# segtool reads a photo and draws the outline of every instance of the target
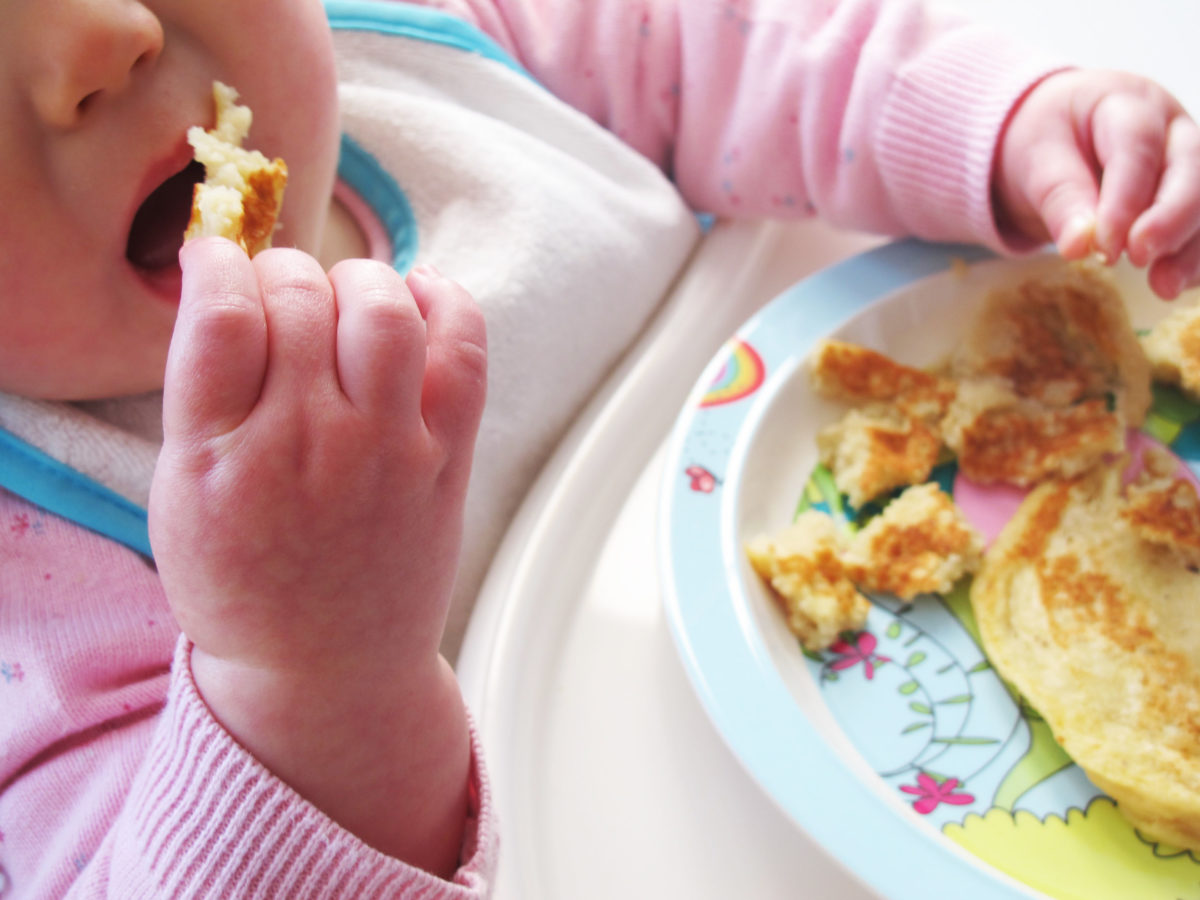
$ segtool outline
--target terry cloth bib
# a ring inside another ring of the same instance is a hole
[[[335,29],[344,132],[394,179],[407,200],[414,222],[412,259],[431,263],[469,289],[484,310],[489,340],[489,386],[467,507],[463,560],[447,634],[460,634],[490,557],[531,481],[573,417],[642,330],[689,257],[700,232],[694,216],[661,170],[582,114],[555,98],[477,30],[441,13],[396,2],[330,2],[325,5]]]

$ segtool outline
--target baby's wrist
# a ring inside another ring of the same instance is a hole
[[[260,669],[213,657],[193,647],[190,667],[197,690],[217,722],[266,768],[336,822],[379,851],[447,878],[455,870],[466,811],[470,760],[470,740],[465,707],[451,666],[435,654],[424,664],[403,669],[346,665],[338,672],[303,673]]]
[[[372,660],[368,654],[317,661],[301,660],[294,665],[277,665],[219,657],[193,645],[191,656],[192,678],[201,697],[221,723],[252,722],[255,730],[266,730],[276,723],[282,732],[295,734],[297,729],[336,729],[343,718],[353,720],[355,707],[365,703],[377,709],[409,705],[422,687],[437,682],[440,660],[434,653],[418,660],[395,653],[380,661]]]

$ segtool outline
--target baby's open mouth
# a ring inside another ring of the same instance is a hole
[[[133,265],[142,269],[153,270],[175,265],[190,216],[194,185],[204,180],[205,170],[201,164],[193,160],[183,169],[170,177],[151,193],[138,209],[133,220],[127,240],[126,257]]]

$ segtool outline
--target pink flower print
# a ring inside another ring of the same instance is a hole
[[[24,537],[31,531],[35,534],[41,535],[45,530],[45,525],[41,519],[34,519],[27,513],[20,513],[13,516],[9,531],[18,537]]]
[[[715,488],[719,481],[710,471],[699,465],[692,465],[685,470],[685,473],[690,479],[689,485],[691,490],[704,493],[711,493]]]
[[[25,674],[19,662],[10,663],[6,661],[0,661],[0,676],[4,679],[5,683],[10,683],[14,681],[20,682],[24,680]]]
[[[918,799],[913,802],[914,811],[927,816],[943,803],[954,805],[965,805],[974,802],[974,796],[964,792],[954,792],[959,783],[958,778],[948,778],[940,783],[930,775],[922,772],[917,775],[917,785],[901,785],[900,790],[909,794],[917,795]]]
[[[876,664],[891,661],[888,657],[879,655],[874,653],[877,643],[875,636],[866,630],[857,635],[853,644],[841,639],[830,646],[830,650],[839,657],[829,665],[832,670],[845,670],[862,662],[865,675],[868,680],[873,679]]]

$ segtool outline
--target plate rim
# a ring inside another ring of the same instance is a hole
[[[910,238],[890,242],[824,268],[784,289],[742,324],[710,360],[692,387],[669,436],[659,496],[658,554],[663,600],[669,630],[688,678],[708,718],[751,779],[793,821],[852,876],[887,900],[923,900],[930,895],[930,877],[935,877],[938,890],[970,891],[974,900],[1003,900],[1046,896],[952,844],[933,827],[912,821],[906,811],[891,804],[835,754],[793,699],[779,672],[769,662],[764,645],[738,626],[736,603],[701,610],[681,600],[674,525],[678,512],[674,504],[688,488],[681,475],[689,464],[682,451],[702,409],[701,401],[729,359],[731,342],[750,339],[795,304],[811,307],[812,316],[795,342],[794,357],[878,300],[921,280],[951,270],[956,266],[1000,258],[992,251],[975,245],[937,244]],[[729,596],[724,576],[725,531],[736,527],[730,515],[737,496],[730,490],[713,507],[719,511],[710,557],[722,572],[716,583]],[[765,391],[762,396],[744,404],[737,426],[754,417],[773,391]],[[748,704],[746,689],[752,687],[766,708],[782,714],[764,723],[760,704]],[[820,777],[797,778],[794,774],[796,759]],[[717,662],[722,668],[709,665],[714,650],[735,651]],[[727,458],[733,462],[740,452],[738,434]],[[821,809],[846,809],[844,816],[822,816]],[[720,632],[737,635],[740,646],[730,645]],[[783,759],[775,747],[785,744],[788,748]]]

